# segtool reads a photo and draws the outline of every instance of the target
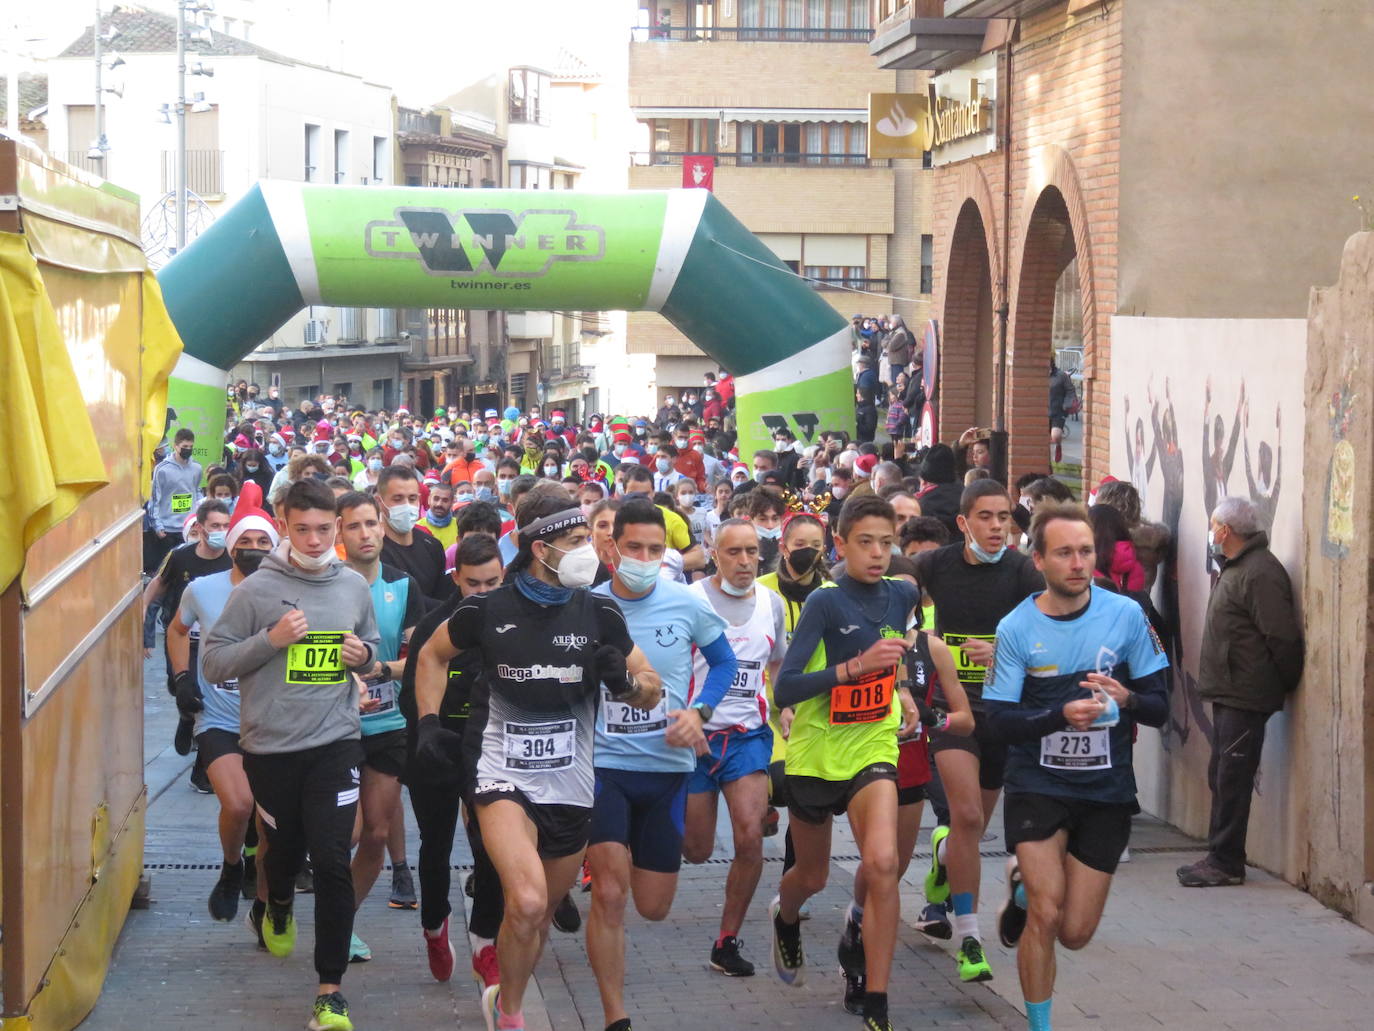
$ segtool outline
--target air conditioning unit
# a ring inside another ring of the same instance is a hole
[[[323,320],[311,319],[306,322],[304,330],[304,339],[306,347],[322,347],[326,341],[327,322]]]

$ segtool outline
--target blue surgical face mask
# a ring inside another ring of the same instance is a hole
[[[222,549],[226,546],[227,531],[212,531],[206,534],[206,543],[210,548],[218,550]]]
[[[509,494],[511,479],[498,479],[497,483],[499,493],[503,496]]]
[[[755,529],[758,537],[763,540],[775,540],[780,539],[781,533],[781,527],[761,527],[756,525]]]
[[[469,493],[464,493],[462,494],[458,494],[455,498],[455,506],[463,505],[472,502],[474,499],[474,495]]]
[[[496,502],[496,493],[489,487],[483,486],[476,489],[474,497],[476,501],[492,502]]]
[[[666,458],[660,458],[656,460],[656,468],[660,475],[666,475],[672,468],[672,463],[670,459]]]
[[[633,592],[638,593],[650,590],[657,582],[663,559],[653,561],[636,559],[622,555],[617,549],[619,561],[616,567],[617,574],[628,589]]]
[[[977,544],[972,536],[967,536],[966,542],[969,549],[981,564],[994,564],[1001,560],[1007,550],[1005,542],[995,553],[987,551]]]
[[[379,458],[373,458],[368,460],[367,465],[368,469],[374,472],[380,472],[383,467],[383,461]]]

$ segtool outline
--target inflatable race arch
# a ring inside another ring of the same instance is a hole
[[[780,261],[709,192],[702,190],[644,191],[608,194],[574,192],[325,186],[266,181],[254,187],[158,274],[166,305],[186,348],[168,395],[178,423],[197,431],[198,456],[218,460],[208,447],[223,433],[224,391],[229,370],[307,304],[358,307],[657,311],[735,377],[741,455],[770,444],[772,428],[786,423],[805,442],[821,427],[854,430],[854,401],[848,322]]]

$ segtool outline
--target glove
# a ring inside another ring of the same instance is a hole
[[[416,755],[417,762],[436,773],[457,773],[462,746],[462,735],[442,726],[438,715],[433,714],[420,718],[417,724]]]
[[[927,732],[944,730],[949,718],[945,712],[932,708],[924,700],[916,699],[916,707],[922,724]]]
[[[174,691],[176,708],[183,717],[190,717],[203,710],[202,695],[195,676],[189,671],[174,674]]]
[[[630,685],[625,656],[619,649],[611,645],[600,645],[594,654],[599,678],[606,687],[612,699],[619,701],[627,698],[636,693],[638,687]]]

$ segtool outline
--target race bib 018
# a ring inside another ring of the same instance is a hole
[[[848,725],[875,722],[886,718],[891,712],[895,688],[896,666],[858,678],[855,683],[837,685],[831,690],[830,711],[830,725]]]
[[[345,681],[345,666],[340,652],[345,632],[308,632],[303,640],[288,647],[286,684],[337,684]]]

